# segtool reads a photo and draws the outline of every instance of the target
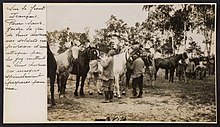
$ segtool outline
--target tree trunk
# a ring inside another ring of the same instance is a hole
[[[173,39],[173,31],[171,30],[172,35],[171,39],[172,45],[173,55],[175,55],[175,51],[174,44],[175,46]]]
[[[154,53],[152,61],[153,68],[152,81],[152,86],[156,85],[155,84],[156,77],[155,76],[156,71],[155,62],[156,48],[154,46]]]
[[[184,48],[186,51],[186,22],[184,22]]]

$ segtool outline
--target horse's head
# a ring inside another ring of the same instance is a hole
[[[188,58],[188,56],[186,52],[185,51],[182,55],[182,59],[184,60]]]
[[[69,50],[70,50],[70,54],[68,55],[71,55],[72,59],[74,60],[78,59],[79,53],[79,49],[80,51],[79,47],[75,46],[71,46]]]
[[[138,44],[135,45],[123,47],[125,48],[121,50],[121,54],[123,52],[125,52],[126,56],[125,54],[126,60],[129,60],[131,56],[135,54],[139,51],[140,47],[140,45]]]
[[[138,44],[134,45],[133,45],[128,48],[127,47],[127,52],[129,55],[130,56],[134,55],[136,53],[140,50],[140,45]]]
[[[98,55],[98,50],[95,48],[90,47],[86,49],[86,53],[89,59],[90,60],[94,60],[99,58]]]
[[[181,56],[182,58],[181,59],[184,64],[188,64],[189,62],[189,58],[186,52],[184,52]]]

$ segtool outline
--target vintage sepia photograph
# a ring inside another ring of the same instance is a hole
[[[81,4],[53,3],[48,3],[46,7],[46,27],[47,49],[47,118],[49,122],[58,122],[62,121],[71,122],[114,122],[120,121],[124,122],[169,123],[217,123],[217,98],[216,65],[216,3],[168,3],[164,4],[142,3],[135,4],[129,3],[111,4],[85,3]]]

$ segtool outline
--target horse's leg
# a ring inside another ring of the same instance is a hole
[[[171,78],[172,74],[170,69],[170,75],[168,80],[170,81],[168,82],[171,82]]]
[[[92,93],[90,85],[91,79],[88,79],[87,82],[89,93],[88,91],[89,95],[92,95]],[[93,83],[94,83],[94,82],[93,81]]]
[[[80,80],[80,76],[78,75],[76,75],[76,86],[74,94],[76,96],[78,96],[78,89]]]
[[[87,75],[83,75],[81,81],[80,96],[84,96],[85,95],[84,92],[84,86],[85,80]]]
[[[121,97],[120,92],[119,79],[120,78],[119,75],[116,75],[115,78],[115,86],[118,98],[120,99]]]
[[[126,74],[124,74],[119,77],[120,81],[119,79],[120,92],[121,91],[123,92],[120,94],[125,95],[126,95],[126,87],[127,89],[126,84]]]
[[[57,74],[57,83],[58,91],[59,93],[61,89],[59,88],[61,88],[60,85],[61,85],[60,82],[60,77],[59,76],[61,75]]]
[[[57,74],[57,80],[58,86],[59,98],[61,96],[63,91],[62,92],[63,88],[62,90],[63,85],[62,82],[62,78],[61,74]]]
[[[65,92],[67,80],[69,76],[69,74],[66,74],[63,78],[63,85],[64,83],[63,92],[65,98]]]
[[[174,73],[175,69],[170,69],[170,80],[169,81],[173,83],[174,75]]]
[[[159,69],[160,68],[156,68],[154,75],[155,81],[157,77],[157,73]]]
[[[65,88],[64,83],[64,76],[62,75],[58,76],[60,77],[59,81],[60,79],[60,90],[59,97],[64,97],[62,96],[64,93],[64,86]]]
[[[149,72],[150,83],[151,81],[152,83],[153,77],[153,72]]]
[[[127,70],[126,75],[126,87],[129,88],[129,83],[131,75],[131,70]]]
[[[168,69],[165,69],[165,79],[168,80]]]
[[[207,69],[204,69],[204,79],[206,77]]]
[[[54,85],[56,74],[55,74],[51,76],[50,77],[50,85],[51,99],[52,105],[55,105],[54,92]]]

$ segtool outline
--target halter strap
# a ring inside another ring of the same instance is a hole
[[[183,60],[184,59],[186,59],[184,55],[184,52],[182,55]]]
[[[125,56],[126,62],[127,62],[129,58],[127,58],[127,51],[125,52]]]

